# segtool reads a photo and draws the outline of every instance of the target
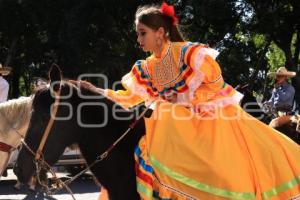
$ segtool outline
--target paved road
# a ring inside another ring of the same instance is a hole
[[[72,200],[71,195],[65,190],[60,191],[56,194],[50,197],[44,195],[40,193],[36,193],[29,191],[27,187],[23,187],[20,191],[14,189],[13,186],[16,182],[16,178],[11,169],[8,172],[8,177],[1,178],[0,185],[0,200]],[[69,186],[74,194],[76,200],[97,200],[99,193],[99,187],[95,183],[91,175],[85,174]],[[66,180],[70,178],[67,173],[60,172],[56,175],[64,180]]]

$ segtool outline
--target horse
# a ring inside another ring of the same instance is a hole
[[[287,136],[293,140],[297,143],[300,144],[300,116],[297,114],[293,114],[295,115],[285,115],[274,119],[270,122],[270,126],[274,127],[277,130],[283,133]]]
[[[18,148],[21,144],[21,140],[25,137],[26,133],[29,123],[31,112],[31,107],[33,96],[27,97],[21,97],[14,99],[8,101],[0,104],[0,147],[0,178],[4,174],[10,158],[12,152]],[[32,176],[28,183],[30,190],[34,191],[37,184],[36,176]],[[46,178],[46,173],[41,172],[40,176],[40,180],[45,182]],[[17,183],[14,186],[14,188],[19,190],[22,185],[17,179]]]
[[[24,138],[27,129],[29,125],[30,113],[31,109],[32,97],[18,97],[20,98],[7,101],[0,104],[0,162],[0,177],[1,177],[6,168],[12,151],[16,149],[21,143],[22,138]]]
[[[134,150],[140,139],[145,133],[145,123],[143,119],[135,121],[139,114],[135,109],[131,110],[127,110],[103,95],[98,94],[82,87],[78,87],[62,78],[61,70],[55,64],[49,71],[50,86],[46,86],[36,91],[32,104],[33,110],[25,141],[30,149],[34,152],[42,152],[42,159],[50,165],[55,163],[63,152],[66,147],[73,143],[77,143],[88,166],[95,162],[103,152],[108,153],[107,157],[94,165],[90,169],[96,178],[108,191],[109,198],[112,200],[121,200],[125,199],[136,200],[140,199],[137,189],[135,169]],[[15,167],[15,173],[20,181],[27,182],[34,172],[35,169],[34,156],[28,149],[22,148]],[[38,148],[41,143],[44,133],[51,120],[53,125],[49,128],[48,137],[42,150]],[[116,145],[112,146],[132,124],[135,124],[134,128]]]

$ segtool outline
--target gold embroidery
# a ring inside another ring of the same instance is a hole
[[[155,86],[161,92],[164,88],[168,88],[173,87],[176,82],[181,78],[180,67],[182,63],[176,64],[176,62],[173,57],[172,52],[172,45],[170,42],[170,44],[167,51],[165,56],[154,64],[153,78]]]

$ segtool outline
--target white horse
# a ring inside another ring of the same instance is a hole
[[[32,97],[19,97],[21,98],[10,100],[0,104],[0,178],[6,168],[11,152],[15,149],[21,144],[21,140],[25,137],[26,132],[29,125],[31,110],[32,101]]]

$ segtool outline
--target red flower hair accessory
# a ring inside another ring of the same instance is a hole
[[[162,4],[160,9],[163,14],[172,18],[172,23],[173,25],[177,25],[178,21],[178,19],[176,15],[175,16],[175,11],[173,6],[172,5],[168,5],[168,4],[164,2],[163,4]]]

